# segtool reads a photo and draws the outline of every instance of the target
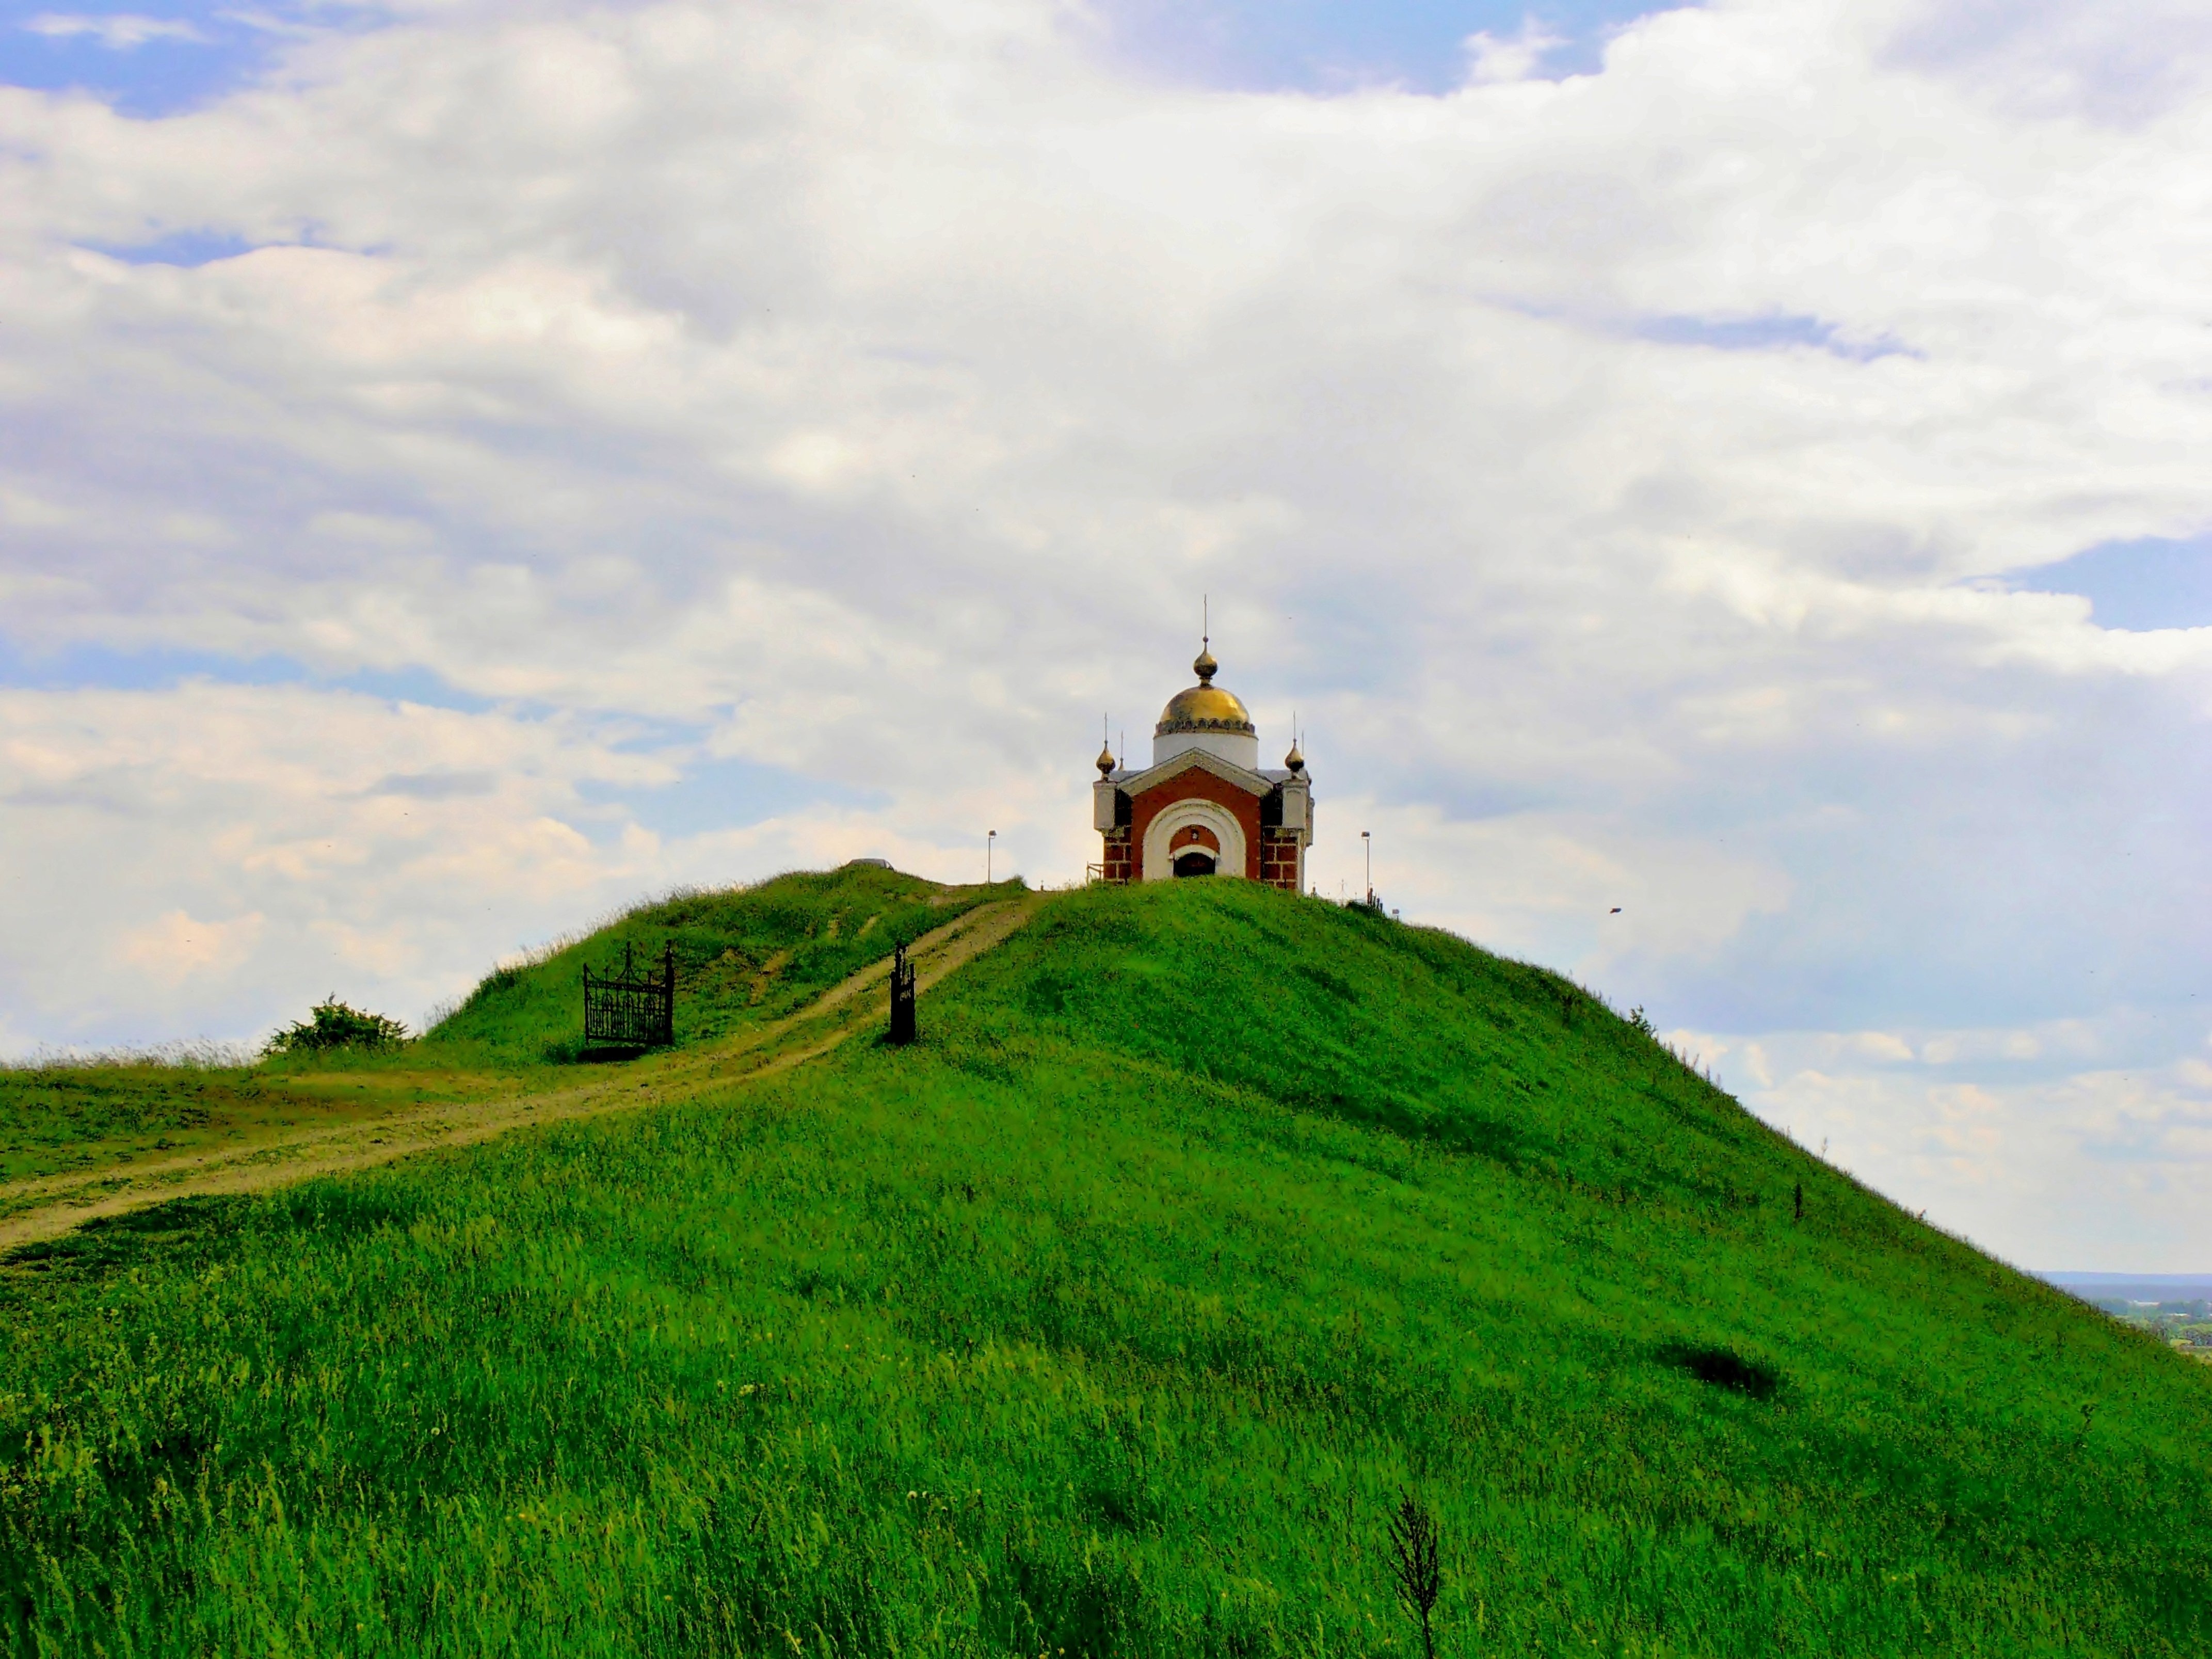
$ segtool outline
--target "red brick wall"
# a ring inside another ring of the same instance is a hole
[[[1130,830],[1125,826],[1103,831],[1103,878],[1107,884],[1125,884],[1134,878],[1131,854]]]
[[[1261,851],[1261,878],[1269,885],[1295,892],[1298,890],[1298,845],[1297,831],[1271,829],[1265,831]]]
[[[1129,879],[1141,879],[1142,848],[1150,823],[1161,811],[1182,800],[1201,798],[1229,810],[1238,822],[1246,842],[1246,878],[1261,880],[1260,799],[1198,767],[1192,767],[1133,798],[1128,845],[1133,862]]]

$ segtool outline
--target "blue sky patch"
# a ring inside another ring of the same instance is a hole
[[[1700,347],[1724,350],[1770,350],[1807,345],[1851,361],[1867,362],[1893,355],[1911,355],[1909,349],[1892,340],[1861,341],[1843,337],[1837,325],[1808,315],[1771,314],[1737,317],[1680,314],[1656,316],[1638,320],[1631,330],[1636,337],[1659,343]]]
[[[0,686],[41,690],[112,690],[137,691],[169,690],[187,680],[207,679],[227,684],[264,685],[301,683],[310,678],[300,663],[278,656],[243,659],[203,652],[163,647],[125,651],[96,644],[74,644],[52,651],[32,651],[0,635]]]
[[[1541,58],[1537,72],[1555,77],[1597,70],[1609,33],[1639,17],[1674,8],[1651,0],[1551,0],[1531,6],[1503,0],[1395,0],[1378,5],[1348,0],[1106,0],[1102,10],[1115,55],[1140,70],[1223,89],[1329,93],[1385,83],[1429,94],[1449,92],[1465,82],[1470,35],[1516,39],[1529,23],[1559,42]],[[0,82],[51,90],[84,89],[134,116],[151,118],[195,107],[253,81],[286,43],[309,33],[375,25],[380,16],[366,6],[350,14],[295,0],[245,9],[201,0],[91,0],[91,3],[24,4],[0,6]]]
[[[33,652],[0,635],[0,687],[43,690],[109,690],[135,691],[167,690],[191,680],[232,685],[298,684],[471,713],[482,713],[496,706],[494,701],[458,689],[429,669],[417,665],[392,670],[363,669],[340,675],[319,674],[292,658],[276,653],[249,659],[201,651],[161,647],[129,651],[94,644],[74,644],[52,652]]]
[[[248,8],[192,0],[131,0],[127,3],[26,4],[14,0],[0,7],[0,82],[46,90],[84,90],[135,116],[149,118],[197,106],[253,80],[279,48],[306,33],[327,31],[333,22],[333,10],[288,0]]]
[[[258,245],[231,234],[196,230],[169,233],[138,244],[88,243],[83,245],[98,252],[132,264],[165,264],[191,269],[253,251]]]
[[[746,826],[808,807],[827,805],[877,809],[889,803],[889,796],[812,778],[772,765],[733,759],[703,759],[688,765],[679,781],[659,786],[584,781],[577,791],[586,801],[625,806],[641,826],[667,839]]]
[[[1597,69],[1608,33],[1637,18],[1674,7],[1646,0],[1558,0],[1531,5],[1511,0],[1398,0],[1371,5],[1354,0],[1108,0],[1101,9],[1118,53],[1141,68],[1210,86],[1249,91],[1337,92],[1364,86],[1389,83],[1422,93],[1443,94],[1463,83],[1468,66],[1467,40],[1476,33],[1510,40],[1529,22],[1561,42],[1542,59],[1541,72],[1555,77]]]
[[[2011,574],[2006,583],[2011,591],[2076,594],[2091,599],[2094,621],[2100,627],[2133,631],[2212,626],[2212,531],[2189,539],[2148,538],[2098,544],[2059,562]]]
[[[468,713],[484,713],[500,705],[497,701],[459,689],[428,668],[416,665],[394,669],[360,669],[343,675],[319,678],[318,684],[392,702],[405,702]]]

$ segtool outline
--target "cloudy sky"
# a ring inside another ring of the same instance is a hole
[[[1080,877],[1102,714],[1141,758],[1212,595],[1214,647],[1275,754],[1299,719],[1320,795],[1317,884],[1358,887],[1363,827],[1389,902],[1644,1006],[1757,1111],[1929,1217],[2033,1267],[2212,1271],[2212,883],[2205,867],[2212,619],[2212,15],[2191,0],[1766,0],[1683,9],[1449,0],[753,0],[623,4],[279,2],[0,12],[0,1054],[258,1036],[327,991],[416,1020],[502,957],[647,893],[875,854],[948,880],[981,877],[984,833],[1035,883]]]

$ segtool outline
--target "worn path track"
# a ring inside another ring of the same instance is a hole
[[[879,1008],[866,993],[886,985],[891,963],[885,958],[848,977],[793,1014],[715,1044],[635,1062],[617,1073],[554,1091],[404,1110],[374,1119],[304,1129],[271,1139],[157,1163],[0,1184],[0,1210],[26,1205],[0,1221],[0,1252],[59,1236],[84,1223],[187,1196],[258,1191],[306,1178],[371,1167],[431,1150],[478,1144],[519,1127],[566,1121],[660,1103],[712,1087],[764,1078],[817,1058],[875,1024]],[[920,938],[909,950],[920,989],[926,990],[976,956],[1004,941],[1032,916],[1039,902],[1033,897],[982,905]]]

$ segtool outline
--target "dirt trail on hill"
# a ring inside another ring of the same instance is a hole
[[[888,957],[855,973],[793,1014],[715,1044],[634,1061],[615,1073],[560,1089],[475,1103],[447,1103],[399,1111],[374,1119],[319,1127],[162,1162],[43,1177],[0,1186],[0,1210],[27,1205],[0,1220],[0,1253],[57,1237],[84,1223],[191,1195],[251,1193],[309,1177],[366,1169],[432,1150],[476,1145],[517,1127],[568,1121],[657,1104],[720,1086],[769,1077],[820,1056],[878,1024],[883,1008],[866,993],[885,988],[891,965]],[[925,991],[977,956],[1003,942],[1035,915],[1040,900],[1033,897],[985,904],[921,937],[909,949],[919,990]]]

